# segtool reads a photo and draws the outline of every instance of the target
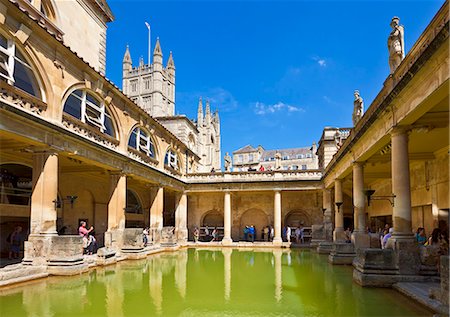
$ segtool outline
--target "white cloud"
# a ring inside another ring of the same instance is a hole
[[[303,112],[306,111],[302,108],[295,106],[286,104],[282,102],[274,103],[276,104],[267,105],[261,102],[256,102],[254,106],[254,110],[257,115],[262,115],[271,114],[277,112],[286,111],[290,113],[295,112]]]
[[[317,62],[317,64],[321,67],[326,67],[327,65],[327,63],[325,59],[317,56],[313,57],[312,59]]]

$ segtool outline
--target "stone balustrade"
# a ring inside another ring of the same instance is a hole
[[[197,173],[189,174],[184,177],[185,181],[192,183],[208,183],[213,182],[218,183],[225,182],[223,183],[232,182],[254,182],[277,181],[302,180],[320,180],[322,176],[322,172],[318,170],[284,170],[282,171],[265,171],[261,172],[257,171],[253,172],[227,172],[205,173]]]
[[[41,115],[47,108],[47,104],[35,97],[15,87],[10,85],[3,81],[0,81],[0,100],[8,104],[16,107],[22,110],[25,110],[32,113],[36,115]]]

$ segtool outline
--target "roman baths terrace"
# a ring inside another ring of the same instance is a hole
[[[133,67],[128,46],[123,59],[123,91],[105,76],[106,58],[106,26],[115,19],[105,0],[54,1],[0,0],[0,229],[0,312],[2,316],[51,316],[80,313],[90,316],[191,315],[280,315],[295,316],[448,315],[449,112],[448,1],[444,2],[410,49],[405,52],[402,27],[394,16],[388,41],[390,71],[375,98],[365,109],[359,91],[355,91],[353,127],[324,127],[311,148],[269,150],[247,146],[235,152],[240,161],[231,163],[228,152],[222,168],[221,133],[227,126],[221,123],[218,112],[211,111],[209,101],[199,99],[197,121],[175,113],[175,63],[171,52],[165,66],[159,38],[152,52],[152,62]],[[426,245],[418,245],[417,228],[436,233]],[[380,239],[386,227],[387,239]]]

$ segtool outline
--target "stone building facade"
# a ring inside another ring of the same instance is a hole
[[[175,115],[175,64],[171,51],[165,68],[163,64],[163,53],[159,39],[157,39],[153,54],[153,63],[145,64],[141,57],[138,66],[133,67],[129,47],[126,48],[123,60],[123,90],[126,95],[146,112],[160,122],[200,157],[198,172],[208,172],[213,169],[220,170],[221,166],[221,145],[220,122],[218,111],[212,113],[208,100],[204,110],[201,97],[198,106],[198,112],[196,120],[192,120],[183,115]],[[188,172],[195,172],[193,169]]]
[[[78,223],[83,220],[94,226],[100,245],[104,247],[96,261],[100,265],[117,259],[117,255],[133,258],[149,254],[142,241],[142,227],[149,226],[151,230],[151,243],[156,247],[169,238],[185,246],[194,227],[210,224],[223,225],[224,236],[219,246],[238,246],[243,226],[254,224],[259,231],[264,225],[274,225],[273,247],[283,246],[282,226],[304,224],[313,227],[312,244],[325,253],[330,252],[331,263],[354,263],[354,279],[362,285],[389,286],[398,281],[427,281],[438,274],[436,264],[427,259],[428,248],[418,248],[412,232],[419,226],[425,227],[429,234],[432,228],[448,226],[449,196],[449,66],[448,0],[442,7],[393,73],[388,75],[380,92],[352,129],[325,128],[317,150],[316,169],[278,169],[262,173],[244,171],[200,173],[203,159],[209,155],[195,148],[201,142],[218,145],[217,133],[221,130],[200,130],[199,125],[206,127],[219,126],[218,116],[211,113],[208,105],[200,104],[196,124],[185,117],[180,118],[185,126],[179,136],[164,126],[163,119],[154,118],[103,76],[101,66],[102,54],[96,39],[90,48],[69,48],[68,43],[76,42],[76,29],[90,26],[58,22],[73,9],[66,2],[12,0],[0,2],[0,52],[5,62],[0,73],[0,222],[1,248],[4,256],[6,235],[18,225],[22,226],[25,239],[23,265],[32,269],[35,274],[77,274],[87,270],[88,266],[82,252],[82,240],[77,234]],[[365,231],[368,225],[377,230],[390,217],[395,233],[387,249],[380,249],[378,238],[374,239]],[[106,22],[112,19],[106,4],[100,1],[79,0],[95,18]],[[347,225],[354,228],[350,243],[345,243],[344,229]],[[16,270],[2,272],[2,283],[16,275]],[[191,140],[188,132],[196,129],[199,134]],[[93,38],[107,29],[94,29]],[[259,162],[265,156],[257,150]]]
[[[233,171],[260,171],[260,169],[265,171],[274,170],[318,170],[318,157],[316,153],[317,147],[315,143],[310,147],[274,150],[266,150],[260,145],[255,148],[251,145],[247,145],[233,152]]]

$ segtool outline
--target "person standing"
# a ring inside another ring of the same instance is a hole
[[[194,244],[195,243],[197,243],[199,239],[199,231],[198,227],[195,227],[193,233]]]
[[[22,231],[22,227],[20,226],[16,226],[14,230],[10,235],[9,238],[10,248],[9,255],[9,259],[18,259],[19,257],[21,244],[22,242],[22,237],[21,233]]]
[[[286,229],[286,238],[288,243],[292,242],[291,241],[291,236],[292,230],[290,226],[287,226]]]
[[[83,238],[83,244],[84,254],[85,252],[86,254],[89,243],[89,233],[94,230],[93,226],[90,227],[90,229],[87,229],[86,226],[87,225],[85,221],[81,221],[80,224],[80,226],[78,230],[79,235]]]

